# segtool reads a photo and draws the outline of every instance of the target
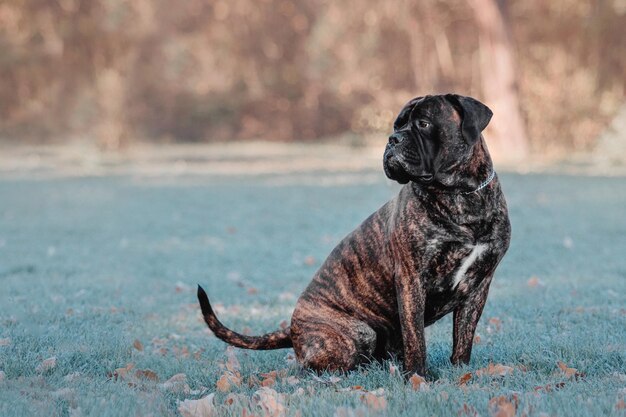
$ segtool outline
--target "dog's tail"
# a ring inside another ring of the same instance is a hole
[[[225,327],[217,318],[210,304],[207,294],[199,284],[197,294],[204,320],[213,333],[220,339],[229,344],[241,348],[259,350],[267,350],[293,347],[290,335],[290,327],[260,336],[248,336],[237,333]]]

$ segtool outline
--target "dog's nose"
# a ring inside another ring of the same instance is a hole
[[[390,136],[389,137],[389,143],[395,145],[399,144],[404,139],[402,135],[398,133],[394,133]]]

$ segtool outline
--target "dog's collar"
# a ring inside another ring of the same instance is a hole
[[[496,173],[494,169],[492,168],[491,172],[487,178],[487,179],[482,182],[477,188],[471,191],[461,193],[466,195],[478,192],[484,188],[489,185],[494,178]]]

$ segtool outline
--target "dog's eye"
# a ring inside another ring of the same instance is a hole
[[[430,123],[422,120],[418,122],[418,126],[423,129],[428,128],[430,125]]]

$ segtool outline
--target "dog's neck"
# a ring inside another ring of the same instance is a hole
[[[491,158],[484,140],[481,135],[480,139],[473,148],[473,152],[467,163],[463,164],[448,178],[449,184],[442,184],[437,182],[427,185],[416,183],[411,183],[417,194],[428,194],[431,196],[449,197],[452,195],[462,195],[469,196],[474,194],[485,193],[489,192],[490,185],[494,182],[495,174]]]

